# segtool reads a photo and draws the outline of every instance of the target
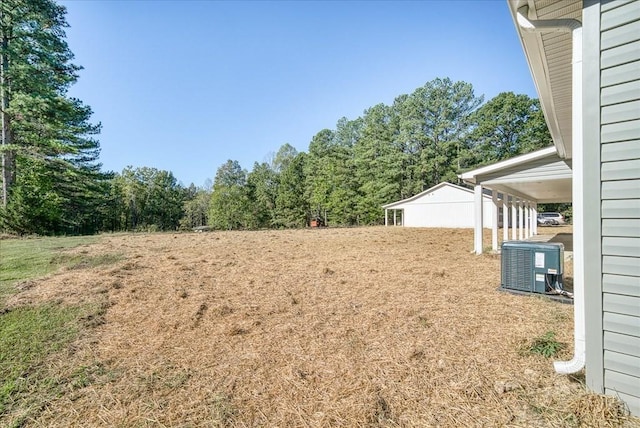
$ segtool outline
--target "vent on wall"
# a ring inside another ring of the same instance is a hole
[[[562,290],[562,282],[564,255],[564,246],[559,243],[541,243],[522,241],[510,241],[502,243],[501,256],[501,286],[506,289],[528,292],[545,293],[549,292],[554,293]]]

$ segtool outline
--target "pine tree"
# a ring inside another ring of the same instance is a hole
[[[209,225],[217,229],[232,230],[247,228],[251,220],[250,215],[249,201],[246,183],[247,183],[247,172],[240,165],[238,161],[228,160],[226,163],[219,167],[216,173],[209,209]]]
[[[553,143],[537,99],[533,99],[523,94],[516,95],[512,92],[505,92],[498,95],[489,101],[476,111],[473,116],[475,128],[471,136],[477,158],[483,163],[491,163],[549,146]]]
[[[305,153],[299,153],[288,162],[286,167],[280,171],[278,188],[276,198],[276,214],[274,226],[282,228],[292,228],[303,227],[308,224],[309,207],[307,201],[304,196],[305,182],[305,177],[304,173],[307,156]]]
[[[406,139],[410,151],[417,159],[414,176],[418,181],[414,187],[414,194],[443,181],[456,181],[458,172],[462,166],[467,136],[471,128],[470,116],[483,101],[483,97],[476,97],[471,84],[464,82],[452,82],[449,78],[432,80],[416,90],[404,101],[402,121],[400,127],[400,133]]]
[[[324,129],[316,134],[310,143],[308,155],[304,165],[305,187],[305,198],[311,210],[310,217],[320,217],[326,221],[325,216],[328,209],[329,202],[329,196],[331,192],[332,178],[331,152],[332,148],[332,142],[334,138],[334,131],[328,129]]]
[[[249,227],[254,229],[259,228],[267,228],[275,225],[275,205],[278,183],[277,174],[268,163],[260,163],[255,162],[252,170],[247,177],[247,189],[250,206],[250,222]]]
[[[392,109],[384,104],[379,104],[365,111],[361,136],[355,147],[355,175],[359,184],[358,210],[361,224],[379,224],[384,220],[382,205],[398,199],[400,195],[403,154],[394,142],[394,136],[396,132]]]
[[[66,43],[64,30],[68,25],[65,19],[66,9],[50,0],[1,0],[0,5],[0,96],[2,135],[1,157],[2,201],[2,216],[5,227],[19,232],[56,233],[70,233],[89,232],[100,223],[93,216],[105,197],[108,175],[102,174],[98,163],[99,143],[92,137],[100,132],[100,125],[90,123],[92,111],[79,100],[67,96],[68,88],[77,80],[80,67],[71,63],[73,56]]]

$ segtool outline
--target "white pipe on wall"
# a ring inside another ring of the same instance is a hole
[[[572,178],[573,219],[574,307],[574,357],[569,361],[554,361],[554,367],[557,373],[566,374],[578,372],[584,367],[586,350],[585,335],[584,260],[584,214],[583,179],[584,175],[582,117],[582,27],[579,21],[570,19],[548,20],[528,20],[528,6],[518,9],[517,22],[524,31],[567,32],[572,32]]]
[[[573,29],[572,90],[573,95],[572,100],[573,105],[572,114],[572,165],[573,169],[572,188],[573,209],[574,281],[574,357],[569,361],[560,361],[554,362],[555,371],[562,374],[574,373],[581,370],[585,366],[586,344],[585,319],[584,276],[584,212],[583,179],[584,175],[582,121],[582,27]]]

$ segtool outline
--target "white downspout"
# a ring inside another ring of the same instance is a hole
[[[574,325],[575,347],[574,356],[571,361],[559,361],[554,363],[555,371],[562,374],[574,373],[584,368],[586,351],[585,336],[585,323],[584,270],[584,208],[583,181],[584,173],[583,150],[582,117],[582,27],[573,30],[572,91],[572,163],[573,171],[572,194],[573,204],[576,208],[573,213],[574,277]]]
[[[547,20],[536,20],[532,21],[528,19],[528,6],[518,9],[517,22],[524,31],[539,31],[572,32],[572,154],[572,194],[573,204],[576,208],[573,213],[574,279],[574,355],[571,361],[554,361],[554,367],[557,373],[568,374],[580,371],[585,366],[585,309],[584,286],[584,233],[583,178],[584,174],[583,157],[582,108],[582,26],[579,21],[571,19]]]

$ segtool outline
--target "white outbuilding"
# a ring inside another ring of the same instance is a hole
[[[443,182],[409,198],[382,206],[385,210],[385,225],[401,225],[407,227],[474,228],[474,191],[469,189],[446,182]],[[491,229],[493,214],[498,215],[496,204],[492,204],[492,196],[484,194],[485,202],[483,206],[483,226]]]

